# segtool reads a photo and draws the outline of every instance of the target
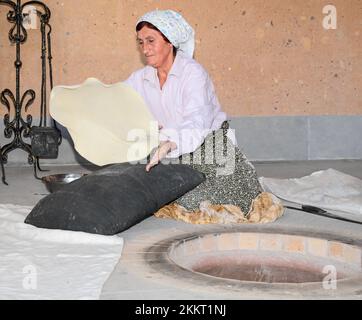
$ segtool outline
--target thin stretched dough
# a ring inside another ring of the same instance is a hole
[[[121,82],[111,85],[107,85],[94,78],[88,78],[83,84],[72,86],[55,86],[51,93],[49,106],[50,114],[55,120],[67,128],[73,140],[75,149],[85,158],[89,161],[100,166],[113,163],[119,163],[137,161],[145,158],[158,144],[158,126],[157,122],[149,111],[142,97],[128,85]]]

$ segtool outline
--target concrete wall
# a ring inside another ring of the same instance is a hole
[[[313,152],[319,148],[319,143],[325,143],[328,139],[314,143],[313,132],[319,132],[326,122],[339,122],[339,135],[343,137],[342,145],[348,140],[347,146],[336,147],[332,153],[326,152],[323,157],[362,157],[358,145],[350,145],[358,141],[354,137],[362,135],[360,117],[355,117],[362,114],[362,14],[362,0],[335,0],[331,1],[311,0],[186,0],[46,0],[52,14],[50,22],[53,29],[53,53],[54,85],[70,85],[80,83],[89,77],[95,77],[106,83],[113,83],[127,78],[131,72],[143,66],[136,43],[134,27],[138,18],[149,10],[170,8],[181,12],[196,31],[196,46],[195,57],[209,72],[213,80],[223,109],[232,117],[243,145],[250,150],[251,158],[260,159],[276,159],[289,157],[288,144],[274,145],[275,151],[263,154],[252,147],[264,144],[260,137],[291,136],[297,133],[305,136],[299,141],[309,141],[309,148],[302,143],[292,144],[292,148],[301,147],[291,158],[320,156]],[[22,93],[30,88],[40,91],[40,28],[28,31],[29,39],[22,47]],[[14,91],[15,75],[15,47],[10,45],[6,36],[11,26],[6,19],[8,7],[0,5],[0,89],[9,88]],[[337,8],[337,28],[326,30],[323,26],[324,15],[323,7],[331,3]],[[36,118],[39,114],[39,98],[28,110]],[[6,112],[0,104],[0,118]],[[343,147],[356,151],[342,152]],[[0,133],[0,143],[4,144],[4,138]],[[251,141],[244,139],[250,135]]]
[[[362,132],[362,116],[277,116],[273,117],[259,116],[231,117],[231,126],[236,132],[237,141],[239,146],[248,159],[255,161],[302,160],[351,159],[362,159],[362,146],[361,142]],[[74,150],[72,140],[65,128],[61,127],[63,135],[63,141],[59,150],[59,158],[54,160],[42,159],[41,164],[67,164],[88,163]],[[27,154],[19,149],[9,153],[8,165],[27,164]],[[0,134],[0,144],[6,144],[5,140]],[[3,126],[0,122],[0,132],[3,131]]]
[[[241,117],[232,119],[231,124],[235,129],[239,146],[248,157],[249,159],[261,161],[276,160],[315,160],[338,159],[362,159],[362,146],[361,142],[362,134],[362,116],[288,116],[264,117]]]

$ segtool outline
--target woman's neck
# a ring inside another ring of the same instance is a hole
[[[171,69],[175,59],[174,54],[170,55],[163,65],[157,68],[157,73],[160,84],[160,85],[161,90],[163,86],[167,79],[168,74]]]

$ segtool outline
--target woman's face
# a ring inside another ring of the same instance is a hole
[[[165,41],[161,33],[156,30],[151,29],[146,26],[137,32],[137,40],[139,44],[140,48],[146,59],[147,64],[155,68],[161,67],[167,63],[170,59],[173,59],[173,45]]]

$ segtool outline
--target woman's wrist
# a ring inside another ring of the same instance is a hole
[[[159,148],[166,148],[167,152],[168,153],[178,148],[177,147],[177,146],[175,142],[167,140],[168,141],[162,141],[159,146]]]

